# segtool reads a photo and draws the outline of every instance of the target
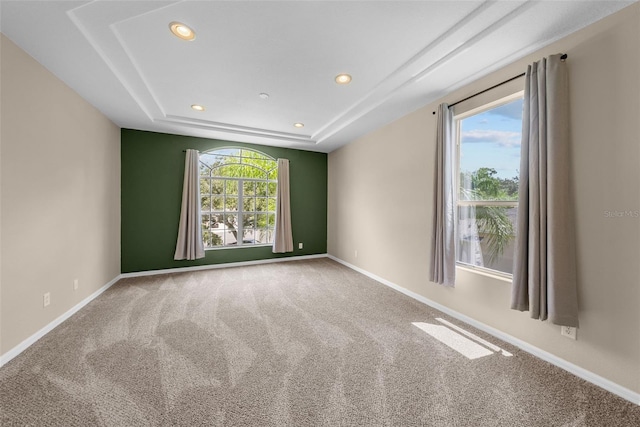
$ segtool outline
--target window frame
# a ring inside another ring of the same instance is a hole
[[[519,200],[515,201],[493,200],[459,200],[460,188],[461,132],[461,123],[464,119],[507,104],[516,100],[524,98],[524,90],[519,90],[508,95],[503,96],[463,112],[456,114],[454,109],[453,120],[454,124],[455,154],[456,156],[454,176],[455,198],[455,224],[454,228],[456,245],[458,244],[459,236],[458,208],[461,206],[472,206],[519,207]],[[470,271],[484,275],[510,280],[512,279],[513,274],[490,268],[467,263],[458,260],[458,252],[457,249],[455,255],[456,258],[455,262],[456,268],[463,268]],[[514,234],[518,231],[514,229]]]
[[[229,158],[237,159],[237,162],[227,163],[213,168],[201,160],[198,160],[209,169],[209,175],[204,175],[200,173],[199,182],[204,179],[209,180],[209,194],[201,194],[201,215],[209,215],[209,222],[214,215],[222,217],[221,223],[225,224],[224,218],[228,215],[234,215],[236,219],[236,232],[239,237],[234,244],[224,245],[225,238],[223,234],[223,244],[218,246],[207,246],[208,242],[204,238],[204,231],[214,232],[212,228],[203,229],[203,242],[205,246],[205,251],[212,250],[261,247],[271,247],[273,244],[276,210],[269,210],[269,202],[272,198],[277,205],[277,159],[263,152],[254,149],[235,146],[218,147],[199,154],[201,155],[222,156]],[[265,243],[244,243],[244,232],[245,228],[243,219],[245,212],[256,217],[261,213],[267,217],[267,227],[263,228],[252,227],[255,242],[256,233],[263,230],[271,238]],[[247,166],[261,170],[265,174],[265,178],[237,177],[221,176],[212,174],[215,170],[228,165]],[[254,210],[244,211],[244,187],[246,182],[255,182],[265,183],[266,196],[247,196],[254,200]],[[242,151],[257,153],[275,164],[273,169],[266,170],[258,166],[242,163]],[[237,209],[233,211],[226,211],[227,187],[227,181],[237,182],[237,194],[230,194],[237,199]],[[220,194],[212,192],[214,180],[221,181],[223,190]],[[257,211],[257,201],[260,197],[266,200],[266,211]],[[210,208],[204,212],[202,208],[202,197],[210,197]],[[222,198],[223,202],[221,209],[214,209],[213,201],[216,196]],[[225,150],[239,150],[240,155],[228,154],[214,154]],[[271,197],[269,189],[271,183],[275,185],[275,194]],[[269,226],[269,217],[272,213],[274,217],[273,226]],[[270,175],[275,169],[276,179],[270,179]],[[226,227],[222,233],[228,233]]]

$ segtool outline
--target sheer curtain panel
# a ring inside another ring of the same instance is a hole
[[[514,262],[511,309],[530,312],[532,318],[543,320],[549,319],[554,324],[577,327],[578,319],[575,244],[569,176],[569,125],[568,80],[566,65],[559,54],[543,59],[528,67],[526,74],[524,105],[516,244]]]
[[[176,249],[174,256],[174,260],[193,260],[205,257],[201,226],[199,171],[199,151],[188,149],[185,155],[185,166],[183,186],[181,212]]]
[[[289,159],[278,159],[278,179],[277,192],[275,233],[272,253],[279,253],[292,252],[293,248],[292,229],[291,225],[290,202],[289,177]]]
[[[454,286],[455,282],[455,209],[455,154],[452,131],[453,125],[453,116],[447,104],[442,104],[438,107],[436,141],[436,157],[434,187],[433,237],[432,241],[430,281],[447,286]]]

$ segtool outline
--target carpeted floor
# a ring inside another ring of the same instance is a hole
[[[327,258],[127,279],[122,280],[0,370],[0,421],[2,426],[484,426],[640,426],[640,407],[576,378],[570,374],[450,318]],[[467,340],[446,324],[447,320],[505,350]],[[469,358],[433,337],[457,339],[451,346],[485,351],[484,357]]]

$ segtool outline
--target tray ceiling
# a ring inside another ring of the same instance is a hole
[[[329,152],[459,87],[632,3],[623,1],[204,1],[1,1],[1,31],[121,127]],[[178,39],[168,29],[174,20],[192,27],[197,35],[191,42]],[[333,78],[343,72],[354,77],[349,85],[337,85]],[[204,105],[205,111],[193,111],[192,104]]]

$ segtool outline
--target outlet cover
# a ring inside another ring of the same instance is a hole
[[[298,246],[300,248],[298,249],[303,249],[303,243],[300,242]]]
[[[79,281],[78,279],[74,279],[73,284],[73,289],[76,290],[79,288]]]
[[[43,295],[43,306],[45,307],[49,305],[50,303],[50,293],[48,292]]]
[[[561,335],[569,338],[575,340],[577,339],[577,330],[575,327],[565,326],[561,326]]]

